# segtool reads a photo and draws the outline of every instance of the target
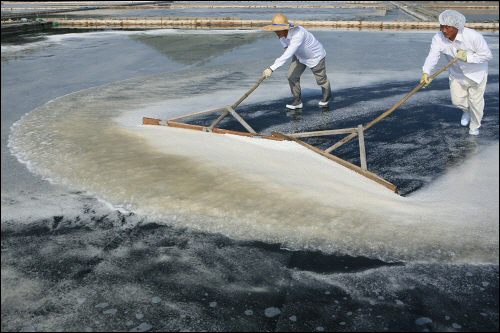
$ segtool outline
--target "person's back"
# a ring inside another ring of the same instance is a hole
[[[290,29],[289,36],[291,35],[291,39],[297,38],[302,42],[295,53],[300,62],[305,64],[309,67],[313,67],[318,64],[320,60],[326,56],[326,52],[324,48],[320,42],[308,31],[300,26]]]

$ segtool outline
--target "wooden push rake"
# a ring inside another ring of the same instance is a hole
[[[337,129],[309,132],[293,133],[289,134],[273,131],[271,136],[259,135],[234,109],[253,92],[261,83],[265,79],[264,75],[254,86],[233,105],[228,105],[213,109],[197,112],[182,116],[171,118],[165,120],[143,117],[143,125],[160,125],[201,131],[222,134],[232,134],[255,138],[261,138],[273,140],[285,140],[294,141],[303,146],[364,176],[376,182],[397,193],[396,186],[373,173],[367,170],[366,153],[364,141],[364,132],[378,122],[386,117],[394,111],[416,92],[425,85],[425,81],[421,83],[396,104],[366,125],[359,125],[354,128]],[[357,136],[358,138],[360,153],[360,167],[331,154],[332,151]],[[299,140],[298,138],[320,136],[334,135],[337,134],[350,134],[324,151]],[[221,115],[209,126],[204,126],[194,125],[177,122],[179,120],[217,112],[223,111]],[[249,133],[215,128],[230,113]],[[459,59],[455,58],[445,66],[429,77],[433,79],[449,67]]]

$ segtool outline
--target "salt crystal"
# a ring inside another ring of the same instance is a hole
[[[265,316],[270,318],[275,316],[281,314],[281,312],[279,308],[274,307],[270,307],[270,308],[265,309]]]
[[[422,317],[424,318],[420,318],[415,321],[416,324],[419,325],[423,325],[432,323],[432,320],[428,318]]]
[[[111,309],[103,311],[103,314],[109,314],[113,315],[117,313],[118,310],[116,309]]]
[[[110,305],[107,303],[101,303],[97,305],[94,307],[99,308],[105,308]]]

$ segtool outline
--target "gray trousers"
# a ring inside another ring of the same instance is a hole
[[[299,62],[295,55],[293,56],[292,61],[289,68],[288,75],[288,79],[291,91],[294,97],[294,102],[301,102],[301,93],[300,78],[307,66]],[[326,74],[325,59],[324,57],[315,67],[311,68],[316,80],[317,84],[321,87],[323,96],[322,101],[325,102],[329,101],[331,97],[331,87],[328,79]]]

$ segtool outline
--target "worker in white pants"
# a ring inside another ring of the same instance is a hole
[[[461,121],[462,126],[469,126],[469,134],[478,136],[484,109],[484,94],[487,81],[488,67],[488,61],[492,59],[492,53],[482,35],[472,29],[465,28],[466,18],[460,13],[454,10],[446,10],[439,15],[440,31],[433,37],[430,50],[423,67],[423,73],[420,83],[426,82],[424,87],[428,86],[432,80],[429,76],[437,63],[442,52],[449,62],[455,57],[460,60],[450,66],[449,71],[450,87],[452,104],[463,111]]]
[[[461,122],[463,126],[469,125],[470,130],[470,134],[479,134],[479,129],[483,115],[484,105],[484,94],[487,81],[487,74],[483,80],[479,83],[467,78],[465,82],[462,83],[450,78],[450,86],[452,105],[463,110],[463,116]]]

